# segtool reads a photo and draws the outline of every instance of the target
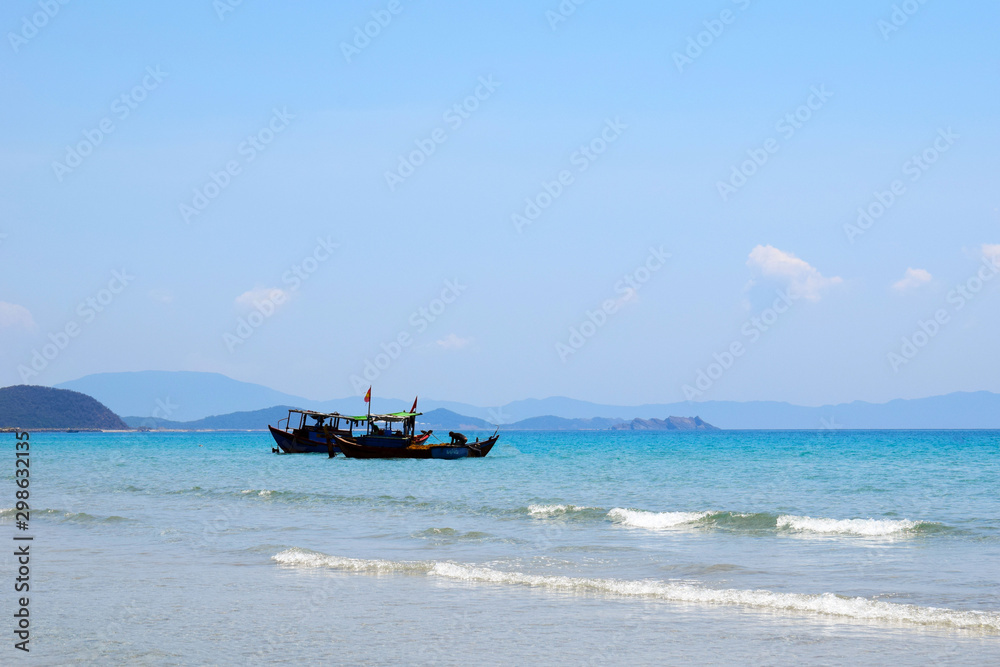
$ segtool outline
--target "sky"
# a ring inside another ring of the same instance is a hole
[[[128,4],[17,0],[0,6],[0,384],[54,384],[101,371],[206,370],[318,400],[364,394],[456,400],[486,406],[557,395],[614,404],[695,400],[778,400],[807,405],[929,396],[955,391],[1000,390],[1000,187],[999,5],[991,2],[772,2],[729,0],[693,3],[579,1],[278,3],[199,0]]]

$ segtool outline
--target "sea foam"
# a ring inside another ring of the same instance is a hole
[[[608,512],[607,517],[618,523],[632,527],[650,529],[662,529],[673,528],[701,520],[710,515],[712,512],[653,512],[620,508],[614,508]]]
[[[1000,634],[1000,612],[966,611],[887,602],[860,597],[848,597],[827,593],[818,594],[780,593],[766,590],[716,589],[695,584],[653,580],[632,580],[544,575],[531,574],[451,562],[429,561],[395,561],[346,558],[293,548],[274,555],[272,560],[287,566],[330,568],[345,571],[375,574],[403,573],[421,574],[474,583],[536,587],[545,589],[613,596],[650,598],[673,602],[735,606],[920,626],[939,626]]]
[[[804,516],[782,515],[777,518],[777,527],[801,532],[825,534],[850,534],[870,537],[899,535],[911,532],[921,526],[927,524],[906,519],[895,520],[883,519],[845,519],[815,518]]]
[[[549,517],[590,510],[599,509],[593,507],[577,506],[570,504],[559,504],[545,505],[533,504],[528,506],[528,513],[533,516],[538,517]]]

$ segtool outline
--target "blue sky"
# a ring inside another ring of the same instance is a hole
[[[487,405],[552,394],[611,403],[772,399],[804,404],[926,396],[958,390],[1000,390],[1000,281],[991,260],[1000,263],[998,5],[985,2],[834,2],[581,3],[537,2],[428,3],[424,2],[278,3],[189,0],[168,5],[61,3],[6,2],[0,10],[0,119],[0,384],[53,384],[95,372],[155,369],[214,371],[316,399],[347,396],[374,383],[376,395],[433,397]],[[876,214],[858,227],[859,208]]]

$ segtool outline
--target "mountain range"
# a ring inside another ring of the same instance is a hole
[[[591,423],[590,428],[610,428],[614,423],[672,415],[697,416],[723,429],[1000,428],[1000,394],[978,390],[917,399],[899,399],[880,404],[859,401],[816,407],[801,406],[775,401],[714,401],[647,404],[631,406],[601,404],[563,397],[518,400],[492,408],[421,397],[418,408],[428,413],[439,408],[490,423],[510,424],[538,418],[572,420],[606,420]],[[95,374],[55,386],[91,395],[117,414],[182,422],[282,406],[291,406],[329,412],[364,413],[365,405],[360,397],[316,401],[280,392],[264,386],[235,380],[220,374],[182,371],[147,371],[139,372]],[[372,407],[379,413],[409,409],[413,399],[381,398],[375,395]]]
[[[675,431],[698,430],[719,430],[696,417],[692,419],[673,417],[663,420],[658,419],[625,421],[614,419],[570,419],[552,416],[531,418],[502,426],[503,430],[618,430],[664,430]],[[276,406],[271,408],[213,416],[186,422],[166,420],[149,417],[128,416],[123,418],[130,428],[158,430],[265,430],[268,424],[281,428],[285,425],[278,423],[288,416],[289,406]],[[422,414],[416,422],[419,430],[432,430],[442,433],[448,431],[492,431],[499,426],[482,419],[463,415],[441,408]]]

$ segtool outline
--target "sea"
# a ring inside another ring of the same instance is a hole
[[[315,664],[381,665],[832,664],[1000,664],[1000,431],[822,431],[622,432],[505,432],[487,458],[455,460],[353,460],[322,455],[274,455],[269,434],[258,432],[166,433],[32,433],[30,443],[30,523],[26,531],[15,526],[14,435],[5,434],[0,501],[0,596],[4,617],[0,663],[42,665],[176,665]],[[12,536],[31,535],[30,654],[14,649],[15,561]]]

